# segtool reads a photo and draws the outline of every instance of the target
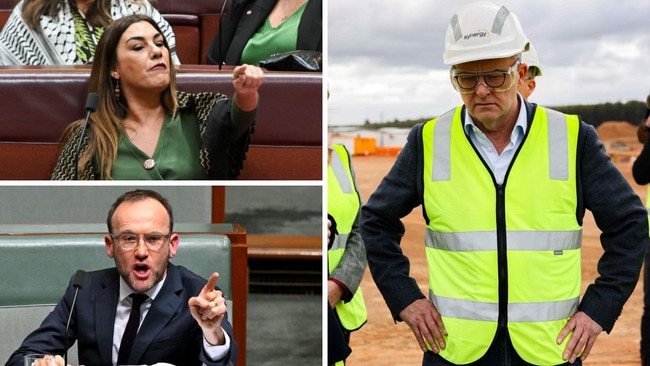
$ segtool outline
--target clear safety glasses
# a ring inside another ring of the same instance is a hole
[[[514,73],[516,73],[521,60],[517,59],[513,65],[506,70],[495,70],[487,72],[476,73],[460,71],[452,67],[450,71],[450,78],[455,89],[462,94],[469,94],[475,92],[479,84],[481,83],[490,89],[495,92],[503,92],[512,88],[516,80]],[[482,76],[483,81],[479,83],[479,81]]]

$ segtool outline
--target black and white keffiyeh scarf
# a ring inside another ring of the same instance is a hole
[[[25,23],[22,14],[23,0],[21,0],[15,7],[0,34],[0,65],[69,65],[86,63],[93,61],[77,55],[77,45],[75,41],[75,28],[74,11],[66,1],[59,11],[58,17],[40,16],[41,33],[32,29]],[[116,19],[133,14],[145,14],[153,18],[159,25],[169,45],[172,56],[172,61],[176,64],[180,64],[175,51],[175,37],[171,26],[151,4],[146,0],[135,3],[129,0],[112,0],[111,11],[112,18]]]

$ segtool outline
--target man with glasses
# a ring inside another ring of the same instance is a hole
[[[599,333],[610,330],[637,282],[648,237],[647,215],[639,198],[608,157],[593,127],[574,117],[527,102],[516,91],[528,69],[520,60],[529,43],[516,16],[502,5],[486,1],[467,4],[452,17],[448,27],[443,58],[450,67],[450,80],[464,104],[430,121],[413,128],[395,164],[362,209],[361,228],[370,271],[395,320],[407,323],[423,352],[423,365],[579,365],[589,354]],[[409,261],[399,246],[405,229],[401,219],[421,204],[426,225],[425,250],[429,270],[428,297],[409,274]],[[586,208],[591,211],[602,234],[600,239],[604,252],[598,264],[599,278],[587,288],[581,299],[581,252],[582,224]]]
[[[107,217],[108,233],[105,237],[106,254],[115,260],[116,267],[87,273],[77,298],[69,333],[69,346],[77,340],[80,365],[124,365],[164,363],[178,365],[235,365],[237,348],[227,316],[225,300],[216,285],[219,274],[215,273],[207,281],[183,267],[176,266],[168,261],[176,255],[179,243],[179,235],[173,232],[173,218],[172,209],[167,200],[156,192],[148,190],[135,190],[122,194],[111,207]],[[59,355],[64,353],[64,331],[73,298],[74,290],[71,280],[71,285],[52,313],[48,315],[40,327],[26,338],[21,346],[10,358],[6,365],[23,365],[24,354],[43,353]],[[57,356],[58,365],[63,365],[63,360]]]

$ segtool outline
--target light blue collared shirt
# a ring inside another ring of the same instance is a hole
[[[464,128],[466,133],[483,158],[487,163],[495,178],[498,184],[502,184],[507,170],[517,149],[522,143],[527,126],[527,114],[525,104],[521,96],[517,94],[520,104],[520,110],[508,144],[499,156],[496,149],[493,144],[481,130],[476,125],[466,108],[465,111]]]

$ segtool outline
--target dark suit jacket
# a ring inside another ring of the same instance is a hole
[[[225,60],[225,65],[239,65],[243,50],[249,40],[263,24],[278,0],[235,0],[229,10],[222,24],[221,35],[217,34],[208,48],[207,59],[209,64],[219,64],[219,60]],[[322,51],[322,0],[309,0],[298,26],[297,50],[305,50]],[[219,42],[223,42],[220,49]]]
[[[166,281],[153,303],[136,337],[129,360],[129,364],[153,364],[157,362],[165,362],[177,365],[199,365],[203,362],[207,365],[234,365],[236,361],[237,349],[231,326],[226,317],[222,322],[222,327],[230,336],[231,348],[227,357],[219,362],[209,362],[203,351],[201,330],[189,311],[188,300],[199,293],[207,281],[185,268],[169,263]],[[119,274],[115,268],[111,268],[87,273],[83,287],[79,291],[69,331],[69,346],[78,341],[79,365],[111,365],[114,321],[119,293]],[[6,366],[23,366],[23,356],[30,353],[46,353],[63,355],[64,351],[64,331],[74,294],[73,286],[69,285],[63,297],[37,330],[31,333],[9,359]]]

